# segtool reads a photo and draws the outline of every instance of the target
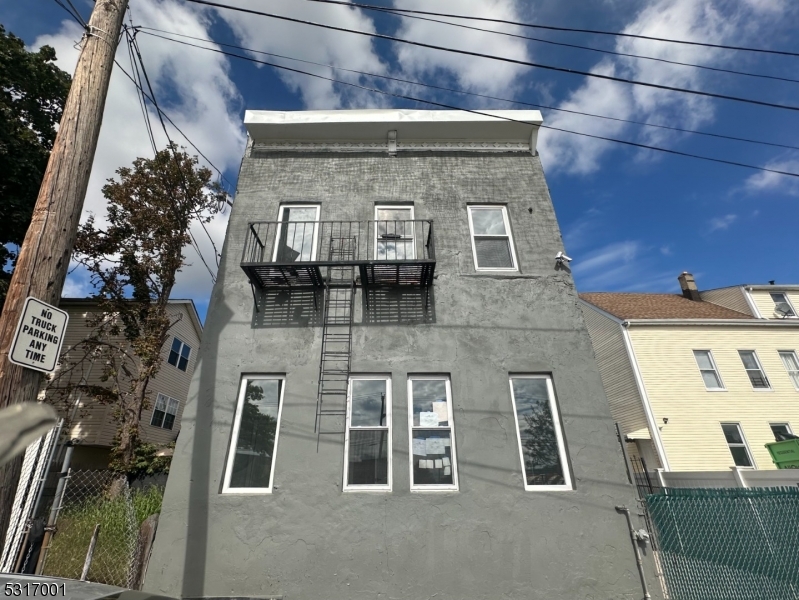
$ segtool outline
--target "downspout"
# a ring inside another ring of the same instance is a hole
[[[666,471],[670,471],[670,468],[663,443],[655,419],[646,391],[633,348],[628,329],[630,324],[629,321],[625,321],[620,324],[623,339],[630,363],[632,367],[639,393],[643,406],[646,418],[658,455],[659,460]]]
[[[650,599],[651,595],[648,590],[643,564],[638,545],[639,537],[633,525],[629,509],[625,506],[615,506],[616,510],[625,514],[629,528],[630,538],[633,545],[638,570],[645,599]]]

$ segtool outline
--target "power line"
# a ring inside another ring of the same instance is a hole
[[[542,109],[603,119],[631,124],[729,140],[795,150],[799,150],[799,146],[795,146],[695,130],[680,128],[678,127],[620,118],[527,102],[471,92],[463,90],[429,84],[418,81],[350,69],[258,50],[189,35],[177,33],[150,27],[138,26],[141,33],[170,41],[178,41],[173,39],[149,33],[153,31],[209,43],[240,50],[279,58],[361,75],[420,86],[443,91],[499,101]]]
[[[760,48],[736,46],[657,37],[626,33],[589,29],[572,28],[538,24],[501,19],[425,11],[396,8],[389,8],[372,5],[346,2],[341,0],[306,0],[313,2],[341,5],[375,11],[384,12],[399,13],[403,16],[417,14],[486,22],[490,22],[529,28],[576,33],[582,33],[629,38],[723,49],[799,57],[799,52],[784,51]]]
[[[795,83],[799,83],[799,80],[786,77],[748,72],[683,62],[661,58],[641,55],[551,40],[538,38],[502,31],[488,29],[447,21],[398,12],[399,9],[370,7],[367,9],[408,18],[442,24],[465,29],[494,34],[541,43],[624,57],[640,59],[681,66],[723,73]],[[352,6],[352,4],[344,2],[332,2],[330,3]],[[357,5],[353,6],[367,7],[367,5]],[[325,0],[308,0],[312,1],[327,1]]]
[[[86,22],[82,17],[79,12],[75,9],[73,4],[68,0],[66,1],[70,4],[68,8],[61,0],[54,0],[54,2],[64,10],[85,30],[88,26]]]
[[[387,91],[316,74],[285,66],[237,54],[177,40],[170,40],[176,43],[181,44],[268,66],[356,88],[397,98],[453,110],[457,110],[501,120],[525,124],[532,124],[527,122],[507,117],[503,117],[475,110],[464,108]],[[729,165],[794,177],[799,177],[799,173],[794,173],[727,160],[700,155],[624,140],[580,132],[552,126],[540,125],[540,128],[616,143],[638,148],[653,150],[665,153],[712,162]]]
[[[282,20],[337,31],[354,34],[453,53],[495,60],[552,71],[572,74],[664,90],[692,94],[707,97],[794,111],[799,111],[799,106],[785,105],[770,102],[690,89],[634,80],[596,73],[503,57],[476,52],[456,49],[409,40],[384,34],[366,32],[269,13],[212,2],[208,0],[186,0],[189,2]]]
[[[154,154],[157,154],[157,146],[153,134],[151,121],[146,106],[146,102],[144,96],[144,91],[141,84],[141,77],[138,71],[138,67],[135,60],[133,52],[132,45],[128,43],[128,53],[132,72],[135,78],[134,83],[137,89],[137,98],[139,102],[148,136]]]

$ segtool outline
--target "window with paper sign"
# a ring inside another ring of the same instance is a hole
[[[457,466],[455,449],[451,386],[449,376],[413,376],[408,379],[410,447],[411,490],[458,490]]]

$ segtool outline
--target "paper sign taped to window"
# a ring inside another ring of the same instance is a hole
[[[441,459],[435,459],[434,463],[436,464],[434,465],[436,469],[440,469],[443,468],[443,464]]]
[[[431,455],[444,454],[444,438],[427,438],[426,443],[426,454]]]
[[[432,402],[433,412],[437,415],[439,423],[446,422],[450,421],[449,420],[447,402],[445,401],[438,402]]]
[[[439,419],[438,415],[434,412],[420,412],[420,427],[437,427],[439,424]]]
[[[441,460],[443,460],[443,465],[446,467],[450,466],[450,459],[449,457],[445,457]]]
[[[420,456],[426,456],[426,439],[413,439],[413,454]]]
[[[447,438],[443,440],[443,443],[445,447],[450,447],[451,445],[451,439]]]
[[[446,476],[451,475],[451,467],[448,466],[444,468],[444,475]]]
[[[419,460],[419,467],[420,469],[424,469],[428,468],[428,463],[433,461],[429,461],[426,459],[423,459]]]

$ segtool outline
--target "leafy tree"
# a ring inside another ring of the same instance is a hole
[[[87,320],[92,332],[76,347],[71,348],[59,371],[48,384],[48,397],[52,401],[67,400],[77,391],[99,402],[113,405],[118,427],[113,453],[113,467],[122,472],[136,471],[136,451],[140,443],[140,423],[142,412],[151,405],[148,386],[161,368],[163,348],[176,321],[171,321],[166,306],[175,283],[176,274],[186,264],[183,250],[191,241],[189,230],[193,223],[210,221],[225,197],[219,185],[211,182],[211,170],[198,166],[198,160],[173,146],[157,153],[153,159],[136,158],[132,166],[116,170],[120,180],[109,179],[102,191],[108,202],[105,227],[99,226],[92,215],[79,230],[73,258],[88,270],[97,292],[98,312]],[[101,367],[103,385],[90,385],[83,376],[76,384],[75,375],[88,359]]]
[[[35,52],[27,51],[22,40],[8,32],[0,24],[0,310],[5,297],[11,275],[1,267],[16,259],[16,253],[7,249],[6,244],[21,245],[30,222],[42,179],[55,138],[57,125],[60,121],[71,82],[71,76],[54,65],[55,50],[47,45]]]
[[[525,427],[523,431],[523,445],[525,456],[525,467],[529,484],[546,484],[551,485],[564,483],[557,440],[556,438],[552,414],[545,399],[539,399],[532,405],[533,411],[529,414],[524,416]]]

